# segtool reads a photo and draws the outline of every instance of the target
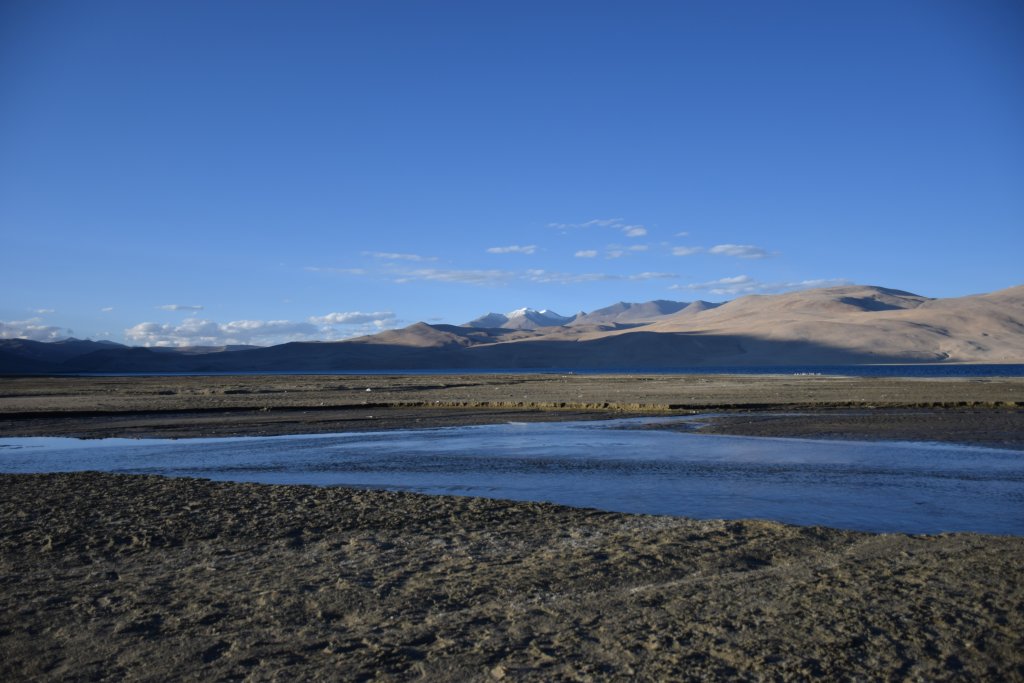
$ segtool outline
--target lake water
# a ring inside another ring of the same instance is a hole
[[[176,440],[0,438],[0,471],[17,473],[93,470],[253,482],[339,485],[549,502],[624,512],[663,514],[701,518],[762,518],[790,523],[874,531],[924,533],[960,531],[1024,535],[1024,452],[933,443],[828,441],[706,435],[639,427],[680,418],[643,418],[598,422],[521,423],[436,429],[324,435]]]

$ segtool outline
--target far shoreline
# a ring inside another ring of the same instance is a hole
[[[957,361],[925,363],[884,363],[780,365],[750,365],[654,367],[520,367],[406,368],[293,369],[285,370],[151,371],[51,372],[30,373],[2,372],[0,378],[151,377],[343,376],[436,376],[459,375],[562,375],[607,376],[633,375],[676,376],[696,375],[773,376],[805,375],[871,377],[1024,377],[1024,362],[993,363],[980,361]]]
[[[798,375],[569,375],[516,374],[396,375],[264,375],[45,377],[0,378],[0,436],[35,436],[177,438],[333,433],[460,426],[517,421],[558,421],[723,413],[703,427],[703,432],[755,436],[943,441],[1024,450],[1024,377],[911,378]]]

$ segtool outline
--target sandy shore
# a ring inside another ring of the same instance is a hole
[[[546,505],[360,490],[238,484],[87,473],[54,475],[0,475],[0,672],[2,680],[325,680],[890,680],[1024,680],[1024,539],[965,534],[922,537],[868,534],[754,521],[703,521],[606,513]],[[321,377],[55,378],[0,379],[0,435],[189,436],[318,432],[725,411],[706,430],[757,435],[946,440],[1024,449],[1024,380],[874,380],[809,377],[581,377],[575,376]]]
[[[343,489],[233,484],[87,473],[83,474],[0,476],[0,604],[0,675],[5,680],[270,680],[708,680],[903,679],[912,680],[1019,680],[1024,678],[1024,539],[961,534],[935,537],[866,534],[756,522],[701,521],[615,514],[546,505]]]

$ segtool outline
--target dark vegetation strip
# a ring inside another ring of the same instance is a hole
[[[556,410],[603,410],[634,413],[693,411],[704,412],[718,410],[745,410],[756,411],[844,409],[955,409],[959,408],[1010,409],[1024,408],[1024,401],[933,401],[911,402],[849,401],[795,403],[766,403],[762,402],[645,404],[639,403],[591,402],[471,401],[394,401],[305,406],[231,406],[145,409],[137,410],[55,410],[0,412],[0,419],[13,420],[25,420],[49,418],[84,418],[93,417],[222,414],[246,414],[262,412],[287,413],[301,413],[375,409],[456,408]]]

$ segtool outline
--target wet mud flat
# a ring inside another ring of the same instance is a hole
[[[932,536],[880,535],[753,521],[709,521],[617,514],[539,504],[367,490],[225,483],[145,476],[82,473],[0,476],[0,676],[5,680],[329,679],[334,680],[606,680],[809,679],[1024,680],[1024,538],[963,534]]]
[[[866,410],[820,409],[797,413],[772,413],[745,411],[709,417],[686,427],[701,433],[743,436],[831,439],[866,441],[882,440],[961,443],[1024,451],[1024,409],[978,408],[891,408]]]

